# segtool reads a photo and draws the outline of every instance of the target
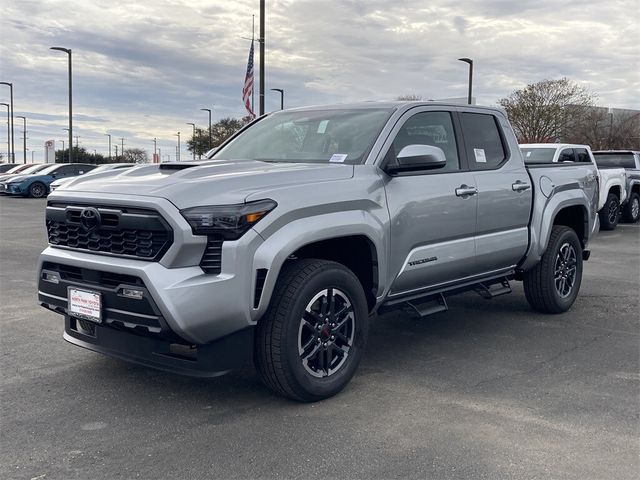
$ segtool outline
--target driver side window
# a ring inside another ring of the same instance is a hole
[[[444,153],[447,161],[444,167],[431,172],[436,173],[450,172],[460,170],[460,163],[451,114],[447,112],[422,112],[414,115],[406,121],[397,134],[385,157],[385,164],[397,165],[397,156],[403,148],[409,145],[427,145],[440,148]]]

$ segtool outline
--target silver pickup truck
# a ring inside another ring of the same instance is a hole
[[[41,255],[39,269],[39,300],[43,306],[65,317],[65,340],[81,347],[148,366],[188,375],[215,376],[253,361],[261,378],[272,390],[298,401],[315,401],[336,394],[350,381],[364,353],[369,323],[375,313],[398,309],[420,317],[446,310],[450,296],[470,289],[488,299],[510,292],[510,280],[523,281],[526,298],[535,310],[556,314],[568,310],[578,295],[588,243],[598,229],[596,168],[591,164],[525,165],[506,115],[498,109],[419,102],[396,102],[314,107],[281,111],[258,119],[221,145],[210,161],[199,163],[166,163],[81,177],[58,189],[48,197],[46,213],[49,246]]]
[[[623,220],[630,223],[637,223],[640,219],[640,151],[626,150],[604,150],[593,152],[599,171],[614,171],[618,169],[624,169],[625,185],[625,189],[627,193],[626,199],[621,203]]]

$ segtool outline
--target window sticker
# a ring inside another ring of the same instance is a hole
[[[318,134],[323,134],[327,131],[326,130],[328,124],[328,120],[324,120],[319,123],[317,131]]]
[[[349,155],[347,154],[333,154],[329,161],[335,163],[343,163],[347,157]]]
[[[484,149],[476,149],[474,148],[475,161],[478,163],[486,163],[487,161]]]

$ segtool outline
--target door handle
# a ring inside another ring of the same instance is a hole
[[[512,190],[516,192],[519,192],[528,190],[532,186],[529,184],[519,180],[512,184]]]
[[[470,186],[464,184],[454,190],[457,197],[465,197],[474,195],[478,193],[478,191],[476,187]]]

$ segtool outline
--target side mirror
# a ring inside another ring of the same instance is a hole
[[[397,156],[397,165],[387,165],[386,172],[392,175],[401,172],[418,171],[442,168],[446,165],[446,157],[442,149],[428,145],[417,144],[415,145],[408,145],[403,148]]]

